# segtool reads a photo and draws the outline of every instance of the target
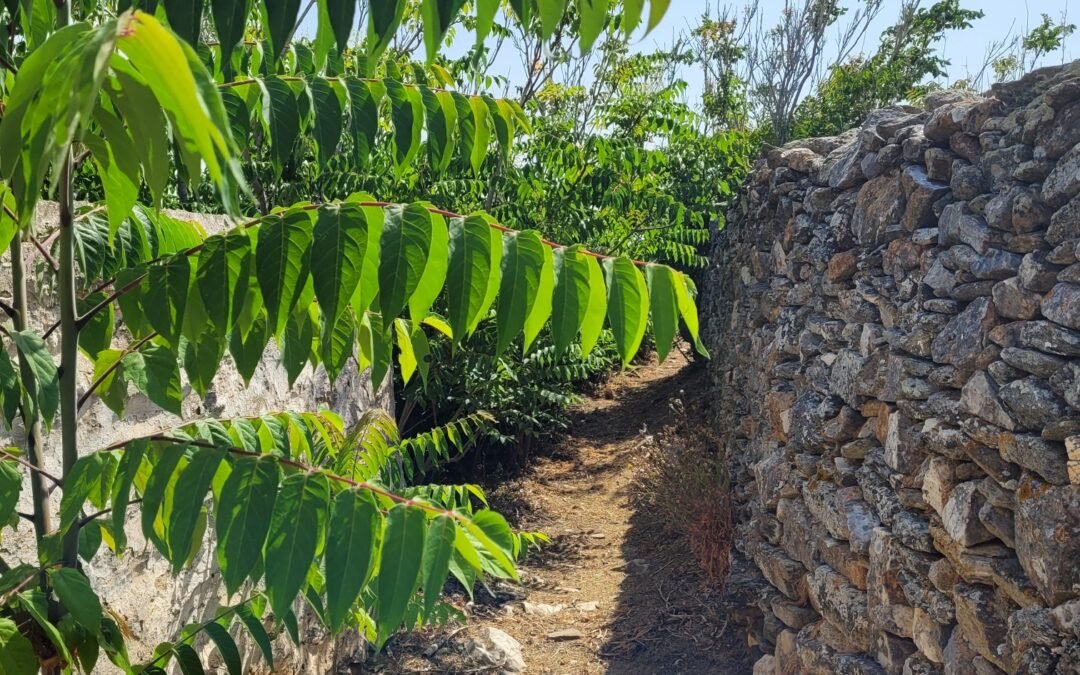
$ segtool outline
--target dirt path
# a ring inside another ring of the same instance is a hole
[[[535,462],[523,477],[499,487],[492,495],[493,504],[519,528],[543,531],[552,537],[552,544],[526,560],[521,570],[526,590],[510,589],[485,602],[479,596],[468,625],[457,630],[475,634],[489,626],[505,632],[520,642],[528,673],[558,674],[747,673],[752,669],[742,634],[727,622],[720,593],[707,587],[686,546],[662,534],[656,518],[635,508],[636,471],[659,444],[677,442],[671,402],[690,392],[704,392],[704,373],[675,353],[663,364],[651,363],[615,377],[574,409],[571,432]],[[441,658],[454,656],[446,633],[417,637],[411,648],[404,642],[386,656],[400,673],[499,672]]]

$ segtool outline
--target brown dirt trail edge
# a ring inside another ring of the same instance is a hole
[[[679,353],[673,353],[663,365],[652,362],[616,376],[574,408],[570,432],[560,439],[519,478],[502,485],[491,493],[493,507],[503,512],[516,528],[546,532],[553,542],[521,565],[525,592],[484,600],[479,592],[468,625],[393,641],[369,673],[437,673],[500,672],[496,669],[438,658],[434,649],[489,625],[506,632],[521,643],[528,674],[665,675],[751,673],[753,660],[744,635],[728,617],[724,595],[706,584],[686,545],[664,534],[656,518],[634,509],[635,476],[660,431],[673,423],[672,400],[704,395],[707,390],[704,369],[689,364]],[[572,637],[556,640],[551,634],[566,630]]]

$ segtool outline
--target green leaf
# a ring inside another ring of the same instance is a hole
[[[245,276],[245,258],[250,254],[251,240],[245,232],[233,231],[228,233],[207,238],[199,255],[195,281],[204,308],[210,323],[220,337],[226,336],[231,328],[236,309],[234,305],[238,285]]]
[[[580,21],[580,46],[582,54],[588,52],[602,31],[607,20],[608,10],[608,0],[577,0],[578,10]]]
[[[108,482],[112,477],[107,471],[111,458],[107,452],[88,454],[78,460],[65,477],[63,492],[60,505],[60,519],[59,532],[66,532],[79,519],[81,510],[92,492],[99,492],[103,482],[108,488]]]
[[[499,571],[510,578],[516,579],[517,575],[512,558],[514,542],[514,535],[503,517],[491,509],[485,509],[473,515],[472,519],[464,522],[465,528],[484,548],[485,552],[493,558]]]
[[[193,45],[198,43],[199,39],[203,9],[203,0],[163,0],[170,27],[180,38]]]
[[[527,28],[530,24],[532,13],[533,2],[530,0],[509,0],[509,3],[521,26]]]
[[[334,634],[339,631],[371,573],[377,535],[381,527],[381,514],[369,491],[348,489],[340,492],[335,498],[329,525],[325,556],[327,611],[328,626]]]
[[[361,365],[365,359],[370,362],[372,388],[377,391],[381,385],[392,361],[392,349],[393,341],[390,329],[382,326],[380,317],[376,315],[365,315],[359,326],[359,341],[361,349]]]
[[[636,354],[644,335],[648,316],[648,292],[640,271],[632,261],[626,258],[604,260],[608,275],[608,295],[607,315],[617,347],[625,367]]]
[[[261,621],[254,614],[249,605],[243,605],[236,611],[236,615],[243,624],[260,650],[270,672],[274,672],[274,661],[271,640]]]
[[[230,675],[242,675],[242,660],[238,649],[234,641],[226,629],[218,623],[210,622],[205,625],[203,630],[215,645],[227,670]]]
[[[426,87],[421,87],[422,99],[426,110],[427,128],[427,142],[431,166],[436,173],[441,173],[445,171],[453,156],[452,147],[452,142],[457,126],[457,110],[451,94],[445,91],[436,92]]]
[[[124,325],[131,333],[133,337],[140,338],[145,337],[153,331],[145,317],[141,302],[141,298],[146,285],[145,268],[137,267],[121,269],[117,272],[114,287],[127,290],[119,296],[118,302]]]
[[[237,210],[237,194],[243,181],[228,130],[228,119],[218,89],[193,48],[178,40],[151,15],[138,12],[124,19],[128,22],[120,32],[117,45],[154,93],[159,105],[168,113],[174,136],[189,161],[187,166],[189,177],[197,183],[204,171],[215,184],[226,211],[234,214]]]
[[[183,675],[205,675],[198,653],[190,646],[184,643],[180,643],[174,646],[174,650],[180,670]]]
[[[426,389],[428,382],[428,376],[431,364],[430,347],[429,342],[426,335],[420,326],[417,326],[410,334],[410,339],[412,343],[412,350],[416,363],[416,367],[420,374],[423,383]]]
[[[332,26],[339,54],[344,51],[348,45],[348,40],[353,27],[355,10],[357,4],[356,0],[319,0],[325,4],[326,12]]]
[[[100,600],[91,587],[86,577],[80,571],[70,568],[57,568],[50,573],[50,577],[57,596],[63,606],[74,618],[77,622],[87,630],[95,633],[99,630],[103,616]]]
[[[424,109],[421,94],[415,87],[407,87],[395,80],[385,78],[384,83],[391,106],[391,117],[393,128],[394,165],[398,176],[402,175],[406,167],[410,165],[419,151],[424,118]]]
[[[425,0],[421,5],[420,9],[423,19],[424,40],[426,49],[427,62],[432,63],[437,55],[443,39],[453,23],[461,9],[465,0]]]
[[[489,111],[486,104],[480,96],[471,96],[469,100],[473,121],[474,136],[470,160],[471,165],[474,173],[479,173],[488,149],[490,138],[490,129],[488,123]]]
[[[465,218],[455,218],[450,221],[449,265],[447,275],[447,284],[449,311],[449,321],[455,341],[460,342],[467,334],[471,334],[481,319],[485,316],[498,288],[499,263],[501,256],[501,247],[496,248],[497,241],[493,241],[493,230],[484,218],[479,216],[469,216]]]
[[[385,210],[385,215],[378,273],[380,306],[382,315],[387,322],[398,316],[417,288],[427,266],[432,242],[432,219],[419,216],[416,210],[393,204]]]
[[[282,358],[291,388],[306,365],[311,355],[311,351],[314,339],[314,321],[311,313],[318,310],[312,307],[299,306],[293,311],[286,325]]]
[[[144,441],[136,441],[128,444],[120,454],[115,476],[111,489],[110,500],[112,510],[108,516],[111,524],[111,531],[116,552],[119,556],[125,549],[127,540],[125,527],[131,487],[142,462],[148,443]]]
[[[404,384],[408,384],[417,369],[417,361],[413,346],[413,341],[410,335],[409,321],[399,318],[394,320],[394,325],[395,342],[398,348],[398,360],[402,379]]]
[[[231,54],[236,45],[243,39],[246,23],[251,10],[251,0],[211,0],[211,10],[220,45],[222,68],[226,75],[226,80],[231,79]]]
[[[184,565],[195,542],[194,537],[207,493],[224,453],[218,449],[198,448],[193,451],[188,463],[181,470],[177,478],[169,513],[165,523],[166,539],[170,553],[169,557],[174,573],[178,573]]]
[[[562,354],[573,341],[582,325],[588,308],[589,294],[589,268],[584,259],[585,255],[579,252],[578,247],[556,249],[553,254],[554,264],[554,280],[552,322],[552,333],[556,351]]]
[[[372,74],[380,57],[389,45],[402,20],[407,3],[402,0],[369,0],[369,20],[366,44],[367,48],[367,60],[368,75]]]
[[[270,330],[266,312],[260,308],[246,336],[242,330],[234,329],[230,338],[229,349],[239,373],[248,385],[262,358],[263,353],[270,336]]]
[[[536,301],[545,259],[544,246],[537,233],[530,231],[510,233],[503,236],[502,279],[496,309],[497,333],[496,355],[501,354],[526,324],[526,320]]]
[[[379,104],[385,93],[385,86],[379,82],[369,82],[350,77],[345,79],[350,103],[350,117],[349,128],[358,167],[362,169],[366,167],[378,132],[379,124]]]
[[[567,0],[536,0],[538,11],[541,21],[541,36],[544,41],[548,40],[554,33],[561,21],[565,11]]]
[[[323,314],[323,326],[320,341],[320,352],[323,364],[331,381],[335,382],[347,363],[349,357],[353,355],[353,347],[355,342],[356,332],[355,321],[351,310],[346,304],[346,309],[332,327],[326,323],[328,317]]]
[[[341,138],[343,126],[341,103],[338,97],[327,80],[323,78],[313,78],[310,83],[315,115],[314,136],[318,151],[319,164],[325,166],[336,153],[338,144]]]
[[[165,556],[168,552],[167,545],[158,530],[157,523],[160,512],[165,502],[165,494],[175,471],[185,453],[185,446],[177,444],[167,446],[161,452],[153,466],[142,492],[141,526],[144,536],[156,546]]]
[[[514,131],[513,113],[507,102],[503,100],[497,101],[491,97],[483,96],[483,102],[487,106],[490,118],[494,126],[499,147],[504,158],[509,158],[512,147]]]
[[[270,0],[262,4],[265,9],[266,24],[269,34],[273,52],[270,56],[271,63],[275,62],[284,51],[296,25],[300,6],[300,0]]]
[[[240,149],[247,149],[250,143],[252,112],[248,105],[248,101],[237,93],[238,87],[231,87],[221,90],[222,101],[227,111],[229,126],[232,136]],[[242,89],[247,89],[246,84]]]
[[[275,174],[280,177],[284,166],[292,158],[293,149],[300,132],[300,112],[295,93],[287,83],[274,75],[259,80],[262,91],[262,116],[270,141]],[[284,0],[289,3],[294,0]]]
[[[649,19],[647,29],[647,33],[652,31],[661,21],[666,13],[671,0],[650,0],[650,8]]]
[[[529,312],[525,322],[524,349],[526,353],[551,315],[552,310],[554,282],[553,255],[551,248],[544,245],[541,250],[543,262],[540,272],[539,283],[534,302],[530,306]]]
[[[326,477],[319,473],[298,473],[287,476],[283,481],[274,507],[265,548],[265,580],[269,602],[276,616],[284,616],[296,596],[305,584],[308,571],[323,541],[328,508],[329,490]]]
[[[581,343],[583,355],[587,356],[592,350],[602,332],[607,304],[607,289],[602,271],[596,258],[585,254],[583,258],[588,270],[588,285],[589,293],[587,307],[581,328]]]
[[[423,511],[397,503],[387,514],[377,585],[378,590],[376,611],[380,645],[401,625],[415,590],[421,566],[426,519]]]
[[[93,520],[80,527],[78,537],[77,554],[84,560],[88,561],[92,560],[100,549],[103,539],[102,533],[105,527],[99,520]]]
[[[708,351],[701,341],[699,335],[699,323],[697,309],[691,292],[692,282],[683,274],[679,273],[673,276],[674,288],[679,312],[695,344],[696,350],[704,356],[708,356]]]
[[[408,300],[409,313],[415,322],[426,317],[434,301],[441,293],[445,282],[448,265],[448,232],[445,220],[441,215],[431,213],[425,205],[420,203],[414,203],[405,207],[403,218],[407,220],[414,219],[421,221],[414,226],[422,230],[425,226],[422,221],[428,221],[431,235],[427,260],[416,288]]]
[[[165,117],[153,91],[146,85],[125,72],[117,71],[115,75],[118,86],[111,93],[120,116],[130,131],[131,137],[140,141],[133,144],[142,166],[143,177],[152,195],[154,205],[159,206],[171,174],[170,144]]]
[[[22,394],[22,386],[15,368],[6,350],[0,348],[0,405],[5,423],[10,431],[18,412]]]
[[[176,355],[173,351],[160,345],[148,344],[139,351],[130,353],[123,357],[122,362],[125,376],[144,394],[154,403],[163,409],[178,416],[182,416],[182,408],[183,394]]]
[[[219,335],[215,326],[209,323],[205,323],[202,330],[195,339],[185,341],[183,356],[183,366],[189,383],[201,399],[205,398],[209,391],[220,364],[225,351],[225,342],[223,337]]]
[[[476,0],[475,4],[476,8],[476,45],[482,45],[494,24],[494,20],[499,8],[500,0]]]
[[[0,522],[6,523],[10,521],[16,507],[21,490],[22,480],[22,473],[17,462],[5,459],[0,461]]]
[[[259,226],[255,260],[255,272],[268,314],[273,334],[280,335],[307,281],[311,246],[313,235],[310,216],[307,212],[290,212],[272,219]]]
[[[187,301],[191,270],[188,256],[182,254],[172,256],[160,263],[149,268],[141,299],[143,312],[152,327],[172,345],[176,345],[181,331]]]
[[[59,406],[59,377],[56,365],[40,336],[30,331],[11,331],[10,335],[20,355],[26,362],[36,381],[37,397],[35,403],[45,425],[49,429]],[[30,388],[24,380],[23,386]]]
[[[31,643],[24,636],[19,633],[16,623],[9,618],[0,618],[0,675],[23,675],[38,672],[38,660]]]
[[[649,303],[651,308],[653,329],[659,362],[663,362],[670,350],[676,333],[678,320],[678,313],[674,282],[674,272],[669,267],[658,265],[648,265],[646,269],[649,292]]]
[[[325,206],[319,210],[318,219],[314,229],[311,257],[311,271],[315,295],[318,299],[321,311],[328,326],[332,328],[346,308],[360,280],[367,241],[367,222],[363,209],[353,204],[345,204]]]
[[[222,489],[215,513],[215,529],[217,540],[217,557],[227,592],[232,595],[259,564],[275,504],[279,478],[279,468],[276,460],[270,456],[258,458],[240,457],[233,463],[232,470]]]
[[[114,307],[112,303],[90,316],[79,332],[78,340],[80,349],[93,361],[98,353],[110,347],[113,339],[115,322],[115,314]],[[80,315],[85,315],[88,310],[105,300],[105,293],[95,292],[77,300],[77,309]]]
[[[629,38],[640,22],[645,0],[623,0],[623,7],[622,28],[624,36]]]
[[[422,558],[423,614],[425,621],[429,618],[442,592],[449,570],[449,565],[456,537],[456,527],[454,519],[447,515],[438,515],[429,523],[424,543],[424,549]]]

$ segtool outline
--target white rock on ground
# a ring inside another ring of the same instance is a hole
[[[522,673],[526,671],[526,665],[523,657],[520,643],[504,631],[491,627],[484,627],[478,630],[477,638],[469,642],[467,649],[469,656],[479,662],[496,667],[501,668],[500,673]]]

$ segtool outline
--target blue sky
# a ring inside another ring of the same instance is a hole
[[[949,32],[938,50],[951,62],[948,82],[963,78],[970,72],[978,70],[983,62],[988,45],[1009,35],[1022,35],[1041,21],[1041,14],[1045,13],[1055,20],[1065,17],[1068,22],[1080,25],[1080,0],[1059,0],[961,0],[961,6],[970,9],[981,9],[986,16],[974,22],[972,29]],[[684,32],[711,5],[717,7],[717,0],[673,0],[665,17],[659,26],[647,36],[636,35],[635,50],[650,51],[670,45],[679,33]],[[902,0],[884,0],[882,9],[863,40],[861,51],[872,53],[876,48],[879,34],[896,20]],[[522,81],[522,67],[517,56],[509,49],[504,49],[505,58],[493,67],[493,74],[507,75],[512,88]],[[1067,39],[1063,50],[1044,57],[1038,65],[1047,65],[1080,58],[1080,31]],[[703,76],[691,66],[682,72],[682,76],[688,83],[687,98],[694,103],[700,95]],[[766,20],[779,14],[785,4],[784,0],[760,0],[759,12]],[[314,33],[314,11],[301,27],[300,34]],[[460,45],[452,45],[449,53],[464,49],[473,37],[462,33]],[[739,8],[745,6],[747,0],[735,0],[728,3]],[[855,7],[859,0],[844,0],[844,6]],[[930,6],[935,0],[923,0],[922,6]]]
[[[1041,22],[1041,14],[1046,13],[1055,21],[1065,15],[1068,23],[1080,24],[1080,0],[1072,0],[1072,8],[1068,0],[961,0],[961,6],[967,9],[981,9],[986,16],[974,22],[970,30],[949,32],[939,48],[943,56],[951,62],[949,81],[955,81],[980,68],[987,48],[992,41],[1002,39],[1008,34],[1026,34],[1030,28]],[[637,48],[644,50],[651,50],[671,43],[676,35],[703,13],[708,5],[717,6],[716,0],[710,3],[705,0],[674,0],[662,23],[651,34],[638,41]],[[866,34],[862,44],[862,51],[871,52],[875,51],[880,33],[895,21],[901,6],[901,0],[884,0],[881,12]],[[1040,61],[1041,66],[1080,58],[1080,30],[1067,39],[1064,51],[1049,55]],[[784,6],[784,0],[761,0],[759,11],[766,19],[778,15]],[[701,77],[689,69],[684,72],[691,94],[701,91]],[[850,0],[841,3],[850,8],[859,4]],[[933,4],[934,0],[923,0],[922,6],[927,7]],[[732,2],[734,6],[741,7],[746,3]]]

